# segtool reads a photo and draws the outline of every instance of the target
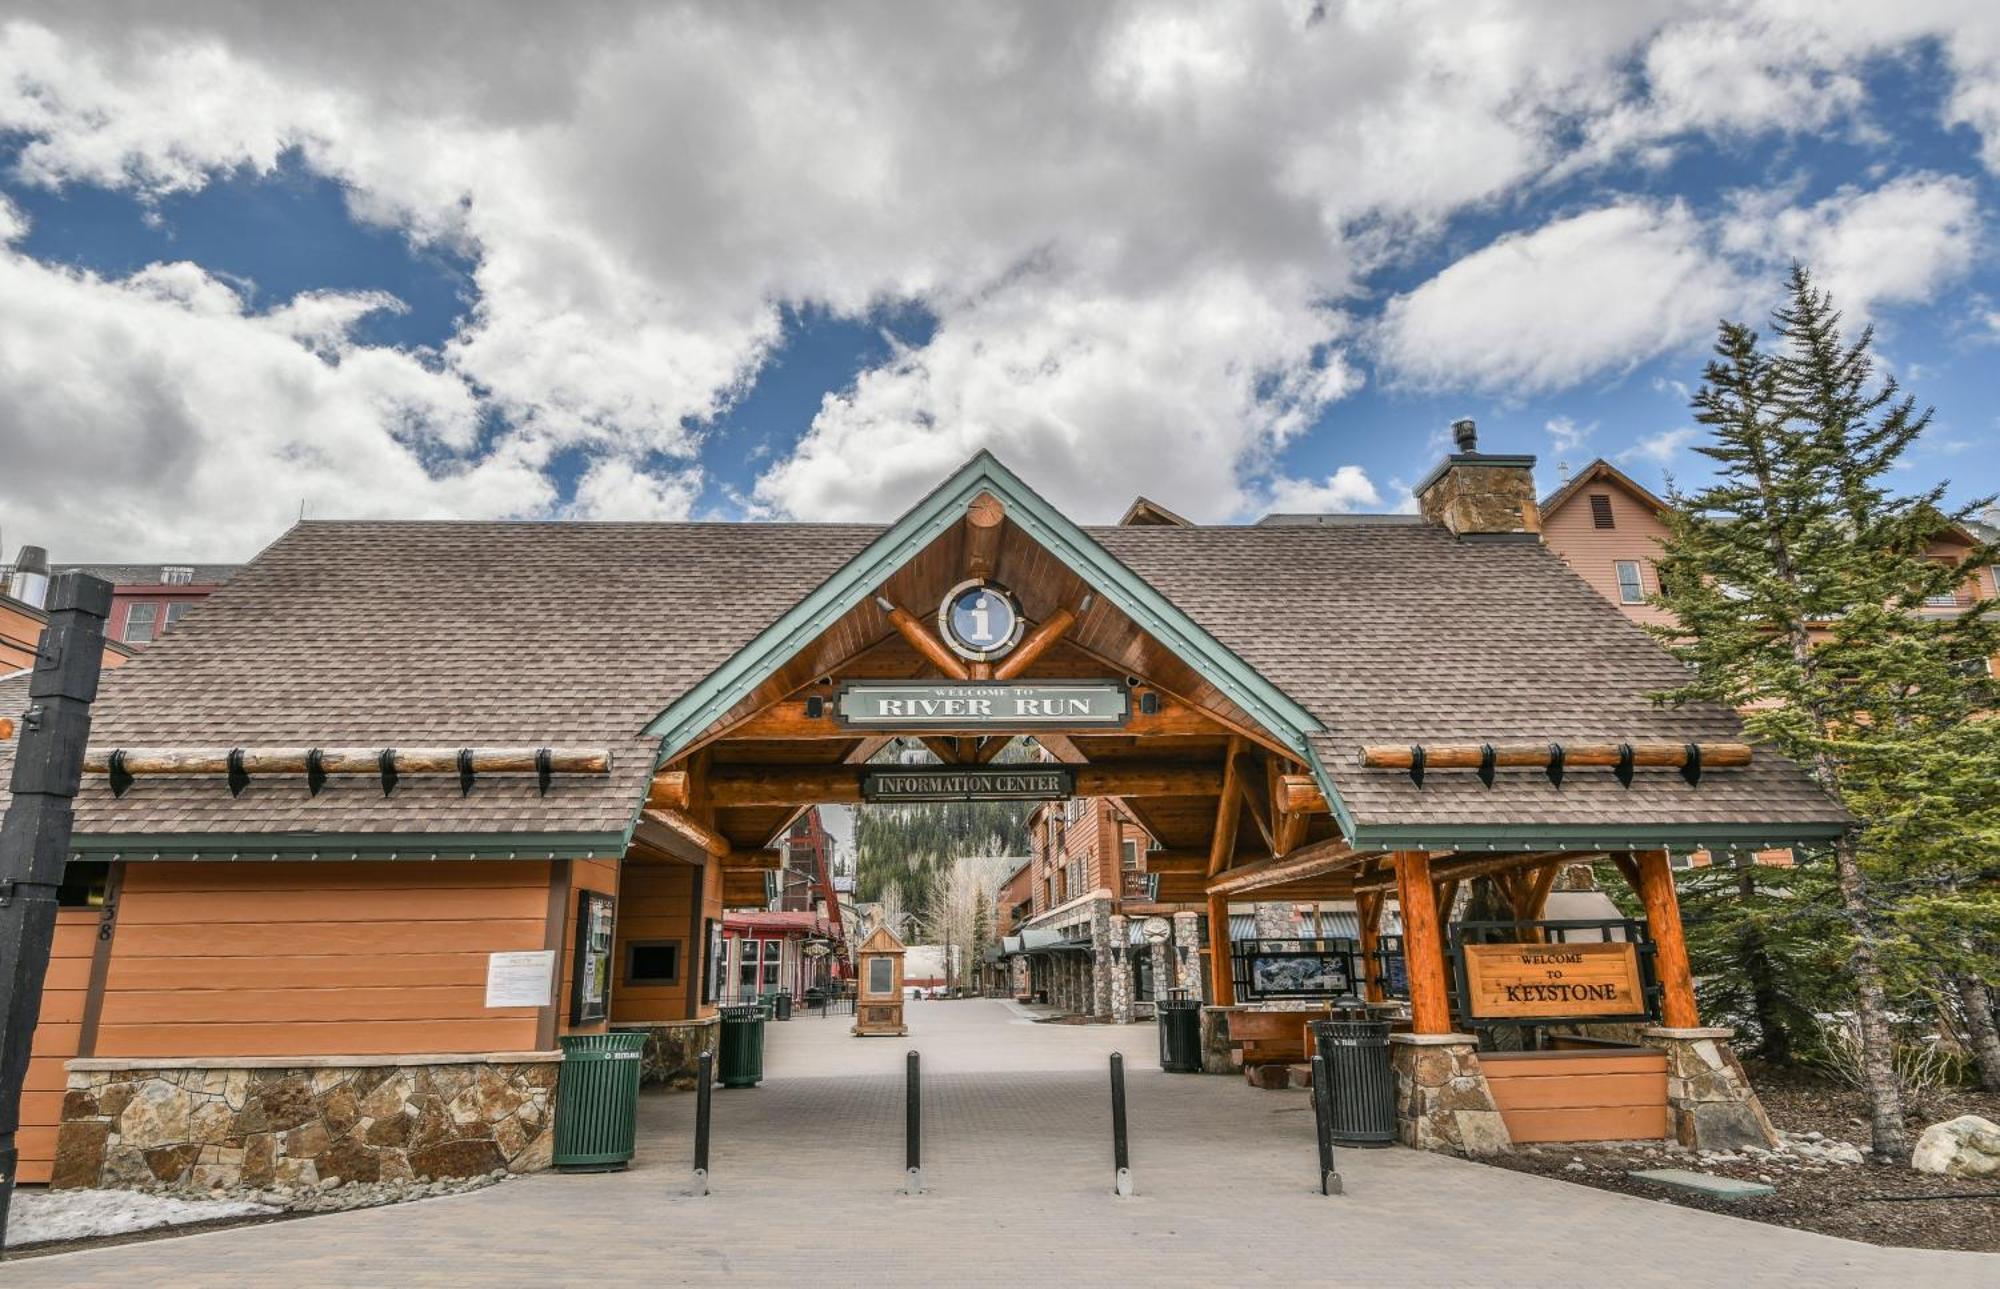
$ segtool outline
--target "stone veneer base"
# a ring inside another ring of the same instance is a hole
[[[1396,1081],[1396,1112],[1398,1140],[1416,1149],[1476,1156],[1507,1153],[1512,1147],[1510,1135],[1494,1101],[1477,1055],[1477,1039],[1467,1034],[1391,1034],[1390,1057]]]
[[[1641,1030],[1640,1042],[1664,1051],[1667,1059],[1667,1098],[1671,1133],[1681,1145],[1700,1150],[1733,1151],[1748,1147],[1771,1149],[1778,1145],[1777,1135],[1728,1040],[1734,1031],[1725,1027],[1672,1028],[1655,1027]]]
[[[51,1183],[54,1188],[162,1188],[206,1191],[216,1187],[300,1187],[335,1180],[366,1183],[418,1177],[463,1178],[504,1170],[523,1173],[548,1166],[553,1146],[554,1093],[562,1056],[559,1052],[392,1057],[241,1058],[234,1060],[122,1060],[95,1058],[71,1062]]]
[[[623,1032],[646,1032],[647,1040],[643,1051],[641,1081],[643,1086],[663,1086],[680,1091],[694,1090],[698,1081],[699,1055],[716,1051],[720,1027],[720,1015],[701,1019],[650,1024],[615,1024],[612,1029]]]

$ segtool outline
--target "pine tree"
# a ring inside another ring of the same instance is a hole
[[[1716,463],[1715,482],[1690,496],[1677,492],[1661,561],[1662,603],[1679,625],[1662,633],[1693,673],[1690,684],[1663,698],[1720,700],[1742,710],[1751,735],[1799,763],[1856,818],[1854,827],[1828,848],[1852,981],[1877,1155],[1902,1159],[1908,1151],[1893,1055],[1892,996],[1908,989],[1911,975],[1948,967],[1985,972],[1992,959],[1979,940],[1991,923],[1996,844],[1994,791],[2000,783],[2000,722],[1982,718],[1996,698],[1984,664],[2000,647],[1994,621],[1982,608],[1926,615],[1925,600],[1950,594],[1997,554],[1987,545],[1952,563],[1930,558],[1937,541],[1988,499],[1948,511],[1942,484],[1911,496],[1890,491],[1891,473],[1932,419],[1890,379],[1876,380],[1868,328],[1851,345],[1842,339],[1839,315],[1801,267],[1789,279],[1790,300],[1774,314],[1776,348],[1767,352],[1749,327],[1725,322],[1693,409],[1712,437],[1697,449]]]

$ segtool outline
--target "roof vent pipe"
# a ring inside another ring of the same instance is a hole
[[[1476,451],[1477,435],[1476,422],[1471,418],[1461,418],[1452,422],[1453,437],[1458,453],[1472,453]]]
[[[8,588],[8,594],[13,598],[36,609],[44,608],[46,602],[49,579],[49,567],[45,549],[35,545],[24,545],[17,556]]]

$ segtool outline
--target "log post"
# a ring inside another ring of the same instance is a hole
[[[1379,946],[1379,922],[1384,899],[1380,892],[1361,893],[1357,898],[1357,907],[1364,1000],[1378,1004],[1384,1000],[1384,990],[1379,975],[1379,966],[1376,957]]]
[[[1213,1006],[1226,1007],[1235,1006],[1231,953],[1228,901],[1227,895],[1211,895],[1208,900],[1211,1000]]]
[[[1449,997],[1443,966],[1443,943],[1429,870],[1429,855],[1425,851],[1394,852],[1390,857],[1398,878],[1398,895],[1403,927],[1403,945],[1410,997],[1413,1033],[1421,1034],[1443,1034],[1451,1032]]]
[[[1680,917],[1673,873],[1664,849],[1636,853],[1635,857],[1641,897],[1645,906],[1649,934],[1654,946],[1655,967],[1662,989],[1662,1024],[1668,1028],[1691,1029],[1699,1026],[1692,976]]]

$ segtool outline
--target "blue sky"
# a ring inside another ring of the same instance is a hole
[[[1949,6],[1902,29],[1805,35],[1753,22],[1724,38],[1677,7],[1580,36],[1526,8],[1437,49],[1439,25],[1327,35],[1297,13],[1157,22],[1142,9],[1072,27],[1024,19],[999,36],[951,27],[869,36],[879,14],[778,34],[773,13],[638,16],[620,31],[562,30],[572,56],[521,71],[494,49],[463,48],[425,64],[424,30],[373,48],[343,30],[303,59],[275,34],[193,24],[140,36],[59,14],[0,26],[0,200],[17,308],[0,303],[0,338],[26,357],[0,366],[0,434],[22,470],[0,485],[0,541],[43,540],[59,557],[248,556],[295,515],[887,518],[970,450],[989,445],[1084,518],[1113,518],[1136,491],[1206,520],[1242,520],[1275,508],[1395,509],[1440,452],[1449,420],[1474,415],[1487,449],[1538,453],[1544,479],[1604,455],[1649,485],[1701,477],[1687,405],[1716,317],[1761,318],[1796,256],[1878,328],[1882,360],[1938,417],[1908,465],[1912,489],[1948,477],[1956,500],[2000,490],[2000,284],[1991,231],[2000,149],[2000,36],[1980,6]],[[966,84],[907,71],[979,39],[1012,40],[1040,61]],[[802,89],[730,74],[778,40],[815,67]],[[1337,69],[1360,41],[1384,42],[1365,71]],[[436,81],[417,93],[396,78],[403,57]],[[670,92],[647,76],[678,59],[687,85]]]

